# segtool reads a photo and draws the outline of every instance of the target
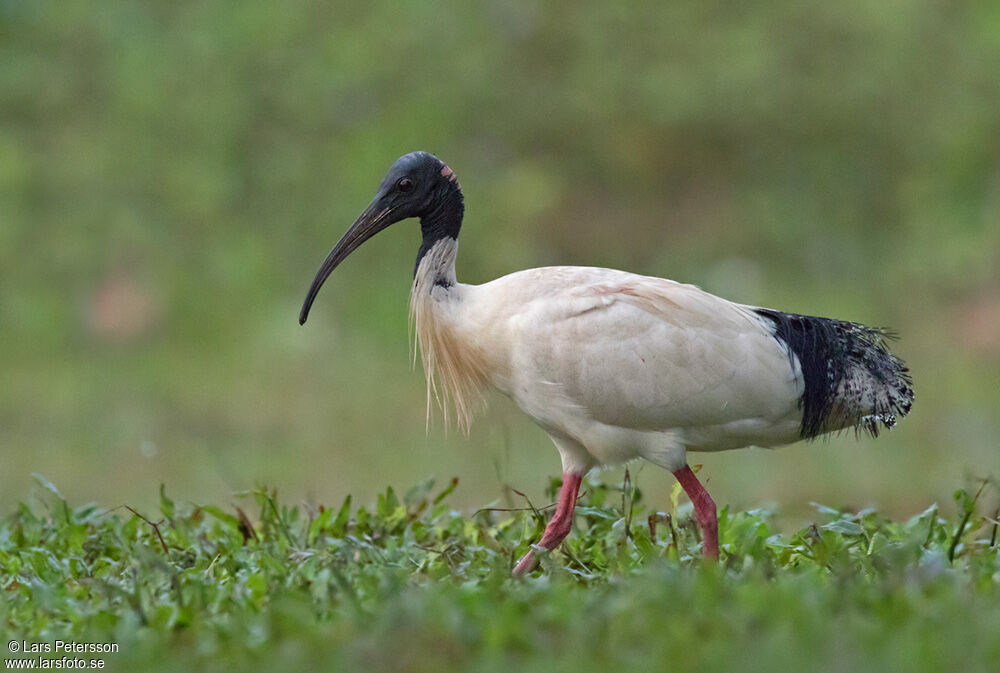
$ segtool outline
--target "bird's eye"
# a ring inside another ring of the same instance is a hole
[[[399,191],[405,193],[411,191],[413,187],[413,181],[409,178],[401,178],[397,183],[397,187]]]

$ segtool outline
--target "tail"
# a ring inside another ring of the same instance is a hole
[[[818,317],[798,315],[757,308],[756,313],[774,322],[774,337],[787,348],[791,359],[798,359],[804,383],[804,391],[799,403],[803,413],[800,433],[802,438],[813,438],[823,433],[852,427],[877,437],[882,426],[891,428],[910,411],[914,395],[909,371],[902,360],[888,350],[885,340],[893,336],[882,329],[873,329],[861,324]]]

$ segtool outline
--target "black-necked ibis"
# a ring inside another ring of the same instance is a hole
[[[411,291],[410,307],[429,390],[446,411],[453,407],[458,423],[467,428],[488,386],[507,395],[548,433],[562,457],[563,481],[556,511],[538,545],[552,550],[568,535],[581,479],[590,469],[641,458],[672,471],[692,501],[703,536],[703,555],[718,559],[718,530],[715,503],[687,465],[687,451],[716,451],[751,446],[772,447],[851,427],[876,435],[910,410],[913,394],[908,369],[886,349],[883,331],[856,323],[787,313],[729,302],[690,285],[605,268],[551,267],[523,270],[478,286],[458,283],[455,274],[457,241],[464,215],[463,195],[453,169],[430,153],[414,151],[395,160],[373,200],[330,252],[310,287],[299,317],[302,325],[324,280],[352,251],[387,226],[411,217],[419,217],[422,234]],[[536,565],[530,550],[513,569],[515,574],[527,573]]]

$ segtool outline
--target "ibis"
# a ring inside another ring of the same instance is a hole
[[[563,479],[556,510],[539,541],[514,567],[515,576],[529,572],[537,565],[536,549],[553,550],[569,535],[581,480],[589,470],[641,458],[671,471],[690,498],[702,536],[702,555],[709,560],[719,558],[716,504],[687,463],[688,452],[729,450],[748,446],[773,447],[849,428],[876,435],[909,412],[914,395],[908,368],[886,347],[886,332],[853,322],[796,314],[730,302],[688,284],[604,268],[557,266],[518,271],[478,286],[457,282],[455,264],[464,212],[463,194],[453,168],[428,152],[412,152],[394,161],[371,202],[328,254],[309,289],[298,320],[304,324],[318,292],[333,270],[364,242],[396,222],[419,217],[422,240],[417,256],[410,296],[410,312],[427,382],[428,406],[432,398],[466,430],[490,387],[508,396],[547,433],[561,456]]]

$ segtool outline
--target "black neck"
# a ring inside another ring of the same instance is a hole
[[[437,242],[445,238],[451,238],[457,240],[461,226],[464,212],[464,201],[461,189],[456,180],[445,180],[440,192],[434,199],[430,208],[420,219],[422,234],[422,243],[419,250],[414,271],[414,276],[424,256]]]

